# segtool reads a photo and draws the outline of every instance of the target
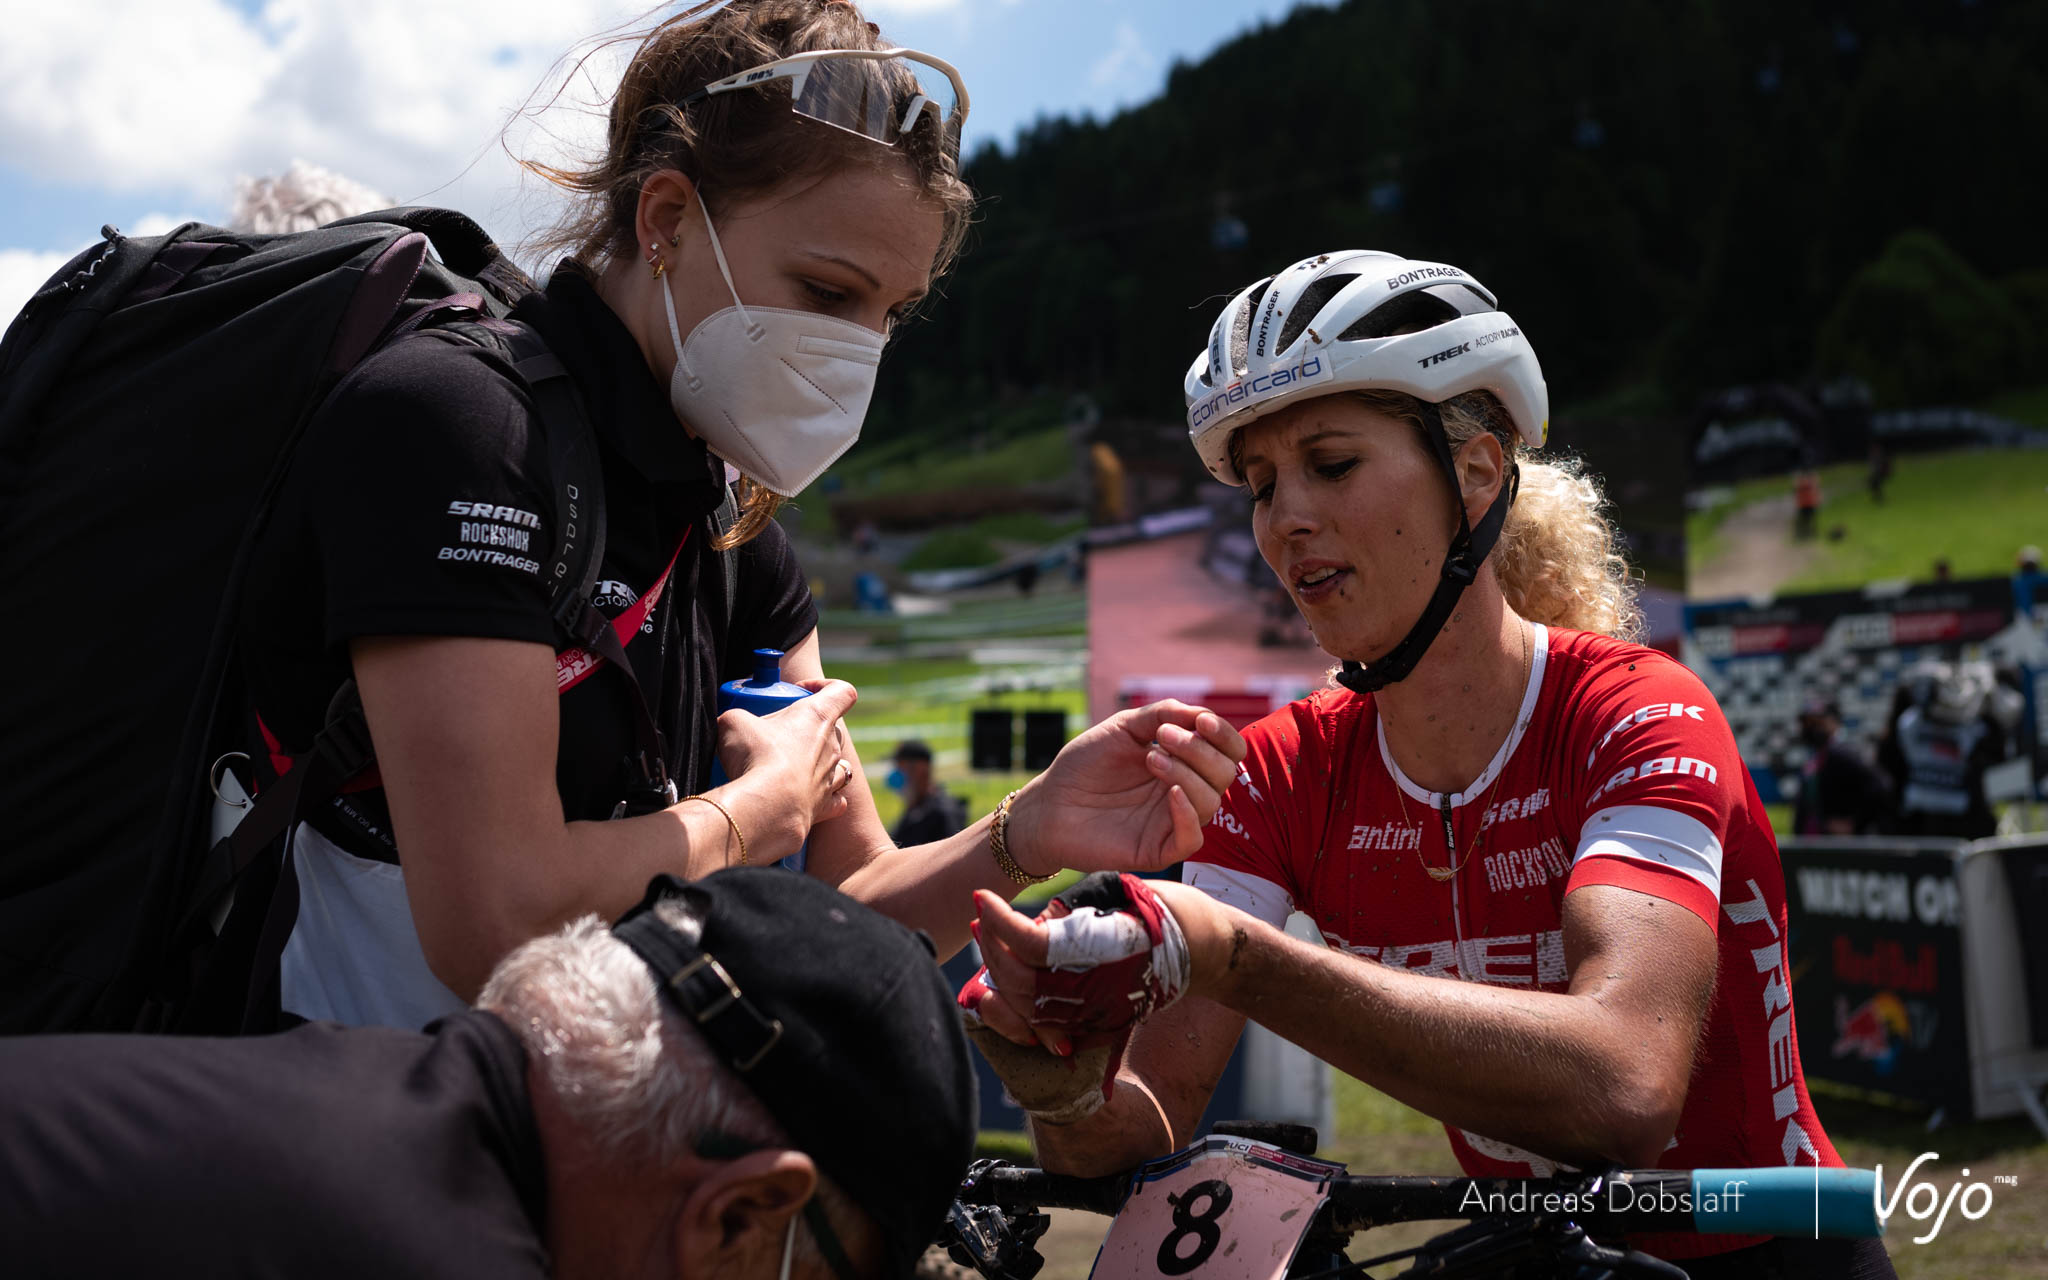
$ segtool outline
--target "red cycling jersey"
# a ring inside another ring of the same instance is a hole
[[[1659,1164],[1674,1169],[1842,1163],[1818,1123],[1799,1066],[1791,1001],[1783,882],[1774,836],[1720,709],[1694,674],[1661,653],[1598,635],[1535,627],[1531,678],[1514,728],[1485,771],[1462,792],[1440,795],[1413,784],[1392,761],[1372,696],[1327,689],[1276,712],[1247,729],[1248,757],[1183,878],[1216,898],[1278,926],[1296,909],[1308,914],[1330,946],[1392,966],[1438,976],[1562,993],[1569,986],[1560,914],[1566,893],[1589,884],[1614,885],[1675,902],[1717,932],[1719,975],[1677,1130]],[[1459,1163],[1472,1176],[1547,1176],[1557,1165],[1501,1141],[1446,1126]],[[1700,1256],[1754,1242],[1754,1238],[1673,1235],[1639,1242],[1666,1257]],[[1423,872],[1454,864],[1461,868],[1445,883]]]

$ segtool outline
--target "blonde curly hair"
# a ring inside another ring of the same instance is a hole
[[[1488,391],[1470,391],[1436,406],[1453,453],[1482,432],[1492,433],[1520,471],[1518,493],[1489,558],[1508,604],[1522,617],[1554,627],[1593,632],[1628,641],[1638,641],[1645,630],[1636,581],[1620,549],[1617,532],[1604,514],[1609,503],[1597,479],[1575,458],[1538,459],[1521,441],[1501,403]],[[1372,409],[1425,430],[1421,401],[1404,393],[1377,389],[1351,393]]]

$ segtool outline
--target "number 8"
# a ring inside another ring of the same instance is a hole
[[[1228,1183],[1216,1178],[1196,1184],[1178,1197],[1169,1195],[1167,1202],[1173,1206],[1172,1221],[1176,1229],[1162,1241],[1157,1258],[1157,1269],[1165,1276],[1181,1276],[1193,1271],[1209,1259],[1220,1243],[1221,1229],[1217,1221],[1231,1203],[1233,1193]],[[1186,1257],[1179,1256],[1180,1243],[1190,1235],[1198,1240],[1195,1249]],[[1206,1198],[1208,1202],[1203,1213],[1195,1214],[1192,1207],[1197,1198]]]

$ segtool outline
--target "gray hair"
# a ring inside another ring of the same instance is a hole
[[[266,234],[310,230],[335,220],[392,207],[392,201],[371,188],[330,170],[295,159],[285,175],[237,179],[235,195],[228,219],[229,229]]]
[[[588,915],[516,949],[494,969],[476,1003],[497,1016],[521,1036],[531,1062],[571,1118],[606,1157],[663,1167],[691,1155],[706,1136],[716,1134],[763,1146],[790,1145],[790,1138],[763,1104],[662,997],[647,964],[596,915]],[[817,1197],[829,1220],[865,1232],[865,1218],[820,1170]],[[823,1260],[808,1230],[796,1233],[795,1262],[805,1268]],[[662,902],[654,910],[666,923],[680,924],[680,904]]]

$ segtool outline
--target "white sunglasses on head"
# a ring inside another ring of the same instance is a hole
[[[930,117],[941,152],[957,166],[962,126],[968,110],[968,94],[956,69],[944,61],[912,49],[892,48],[877,50],[821,50],[792,55],[706,85],[685,96],[679,105],[686,108],[721,93],[788,80],[795,112],[892,147],[915,130],[921,120]]]

